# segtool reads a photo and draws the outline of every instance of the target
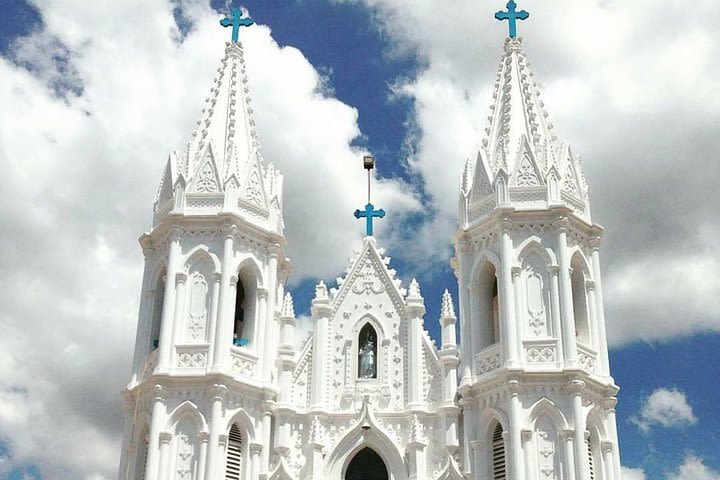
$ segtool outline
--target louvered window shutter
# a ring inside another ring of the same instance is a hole
[[[237,426],[234,423],[230,430],[227,451],[226,469],[225,480],[240,480],[242,468],[242,456],[243,438]]]
[[[589,479],[591,480],[595,480],[596,479],[595,472],[594,460],[591,443],[590,444],[589,438],[586,442],[588,454],[589,475]]]
[[[498,423],[493,432],[492,441],[492,452],[493,480],[506,480],[506,456],[503,435],[503,430],[500,424]]]

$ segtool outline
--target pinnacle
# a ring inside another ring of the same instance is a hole
[[[456,318],[454,307],[451,295],[447,289],[446,289],[442,297],[441,314],[441,318]]]

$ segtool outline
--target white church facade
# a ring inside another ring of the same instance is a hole
[[[240,42],[229,42],[201,119],[186,149],[169,157],[155,203],[152,230],[141,237],[145,265],[132,376],[123,396],[126,423],[118,479],[128,480],[622,480],[614,406],[618,390],[609,371],[599,258],[602,228],[592,221],[582,160],[553,133],[518,37],[505,40],[488,127],[475,161],[467,163],[460,181],[458,230],[452,236],[456,254],[451,262],[459,284],[458,315],[448,292],[442,298],[441,319],[426,319],[420,285],[414,280],[403,285],[374,237],[367,236],[333,289],[320,282],[312,301],[313,330],[309,338],[296,348],[294,303],[285,286],[291,267],[286,255],[283,216],[283,176],[261,158]],[[437,346],[425,328],[428,322],[440,321],[441,341]]]

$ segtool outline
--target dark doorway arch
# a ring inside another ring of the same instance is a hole
[[[345,480],[388,480],[389,478],[387,469],[381,457],[373,450],[369,448],[365,448],[356,454],[348,466],[345,475]]]

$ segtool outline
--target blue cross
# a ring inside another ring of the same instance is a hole
[[[374,206],[370,203],[367,203],[364,211],[359,209],[354,212],[354,216],[358,219],[363,217],[366,218],[366,230],[367,236],[373,236],[373,218],[382,218],[386,215],[384,209],[374,210]]]
[[[530,13],[524,10],[517,12],[516,11],[517,4],[514,0],[510,0],[507,5],[508,10],[507,12],[499,11],[495,13],[495,18],[500,21],[505,20],[509,20],[509,34],[510,38],[516,38],[517,35],[516,20],[525,20],[529,17]]]
[[[250,18],[242,18],[242,11],[238,8],[232,8],[232,17],[227,17],[221,20],[220,21],[220,25],[224,27],[233,26],[232,35],[232,42],[238,42],[239,34],[239,28],[242,26],[250,26],[254,24],[254,21]]]

